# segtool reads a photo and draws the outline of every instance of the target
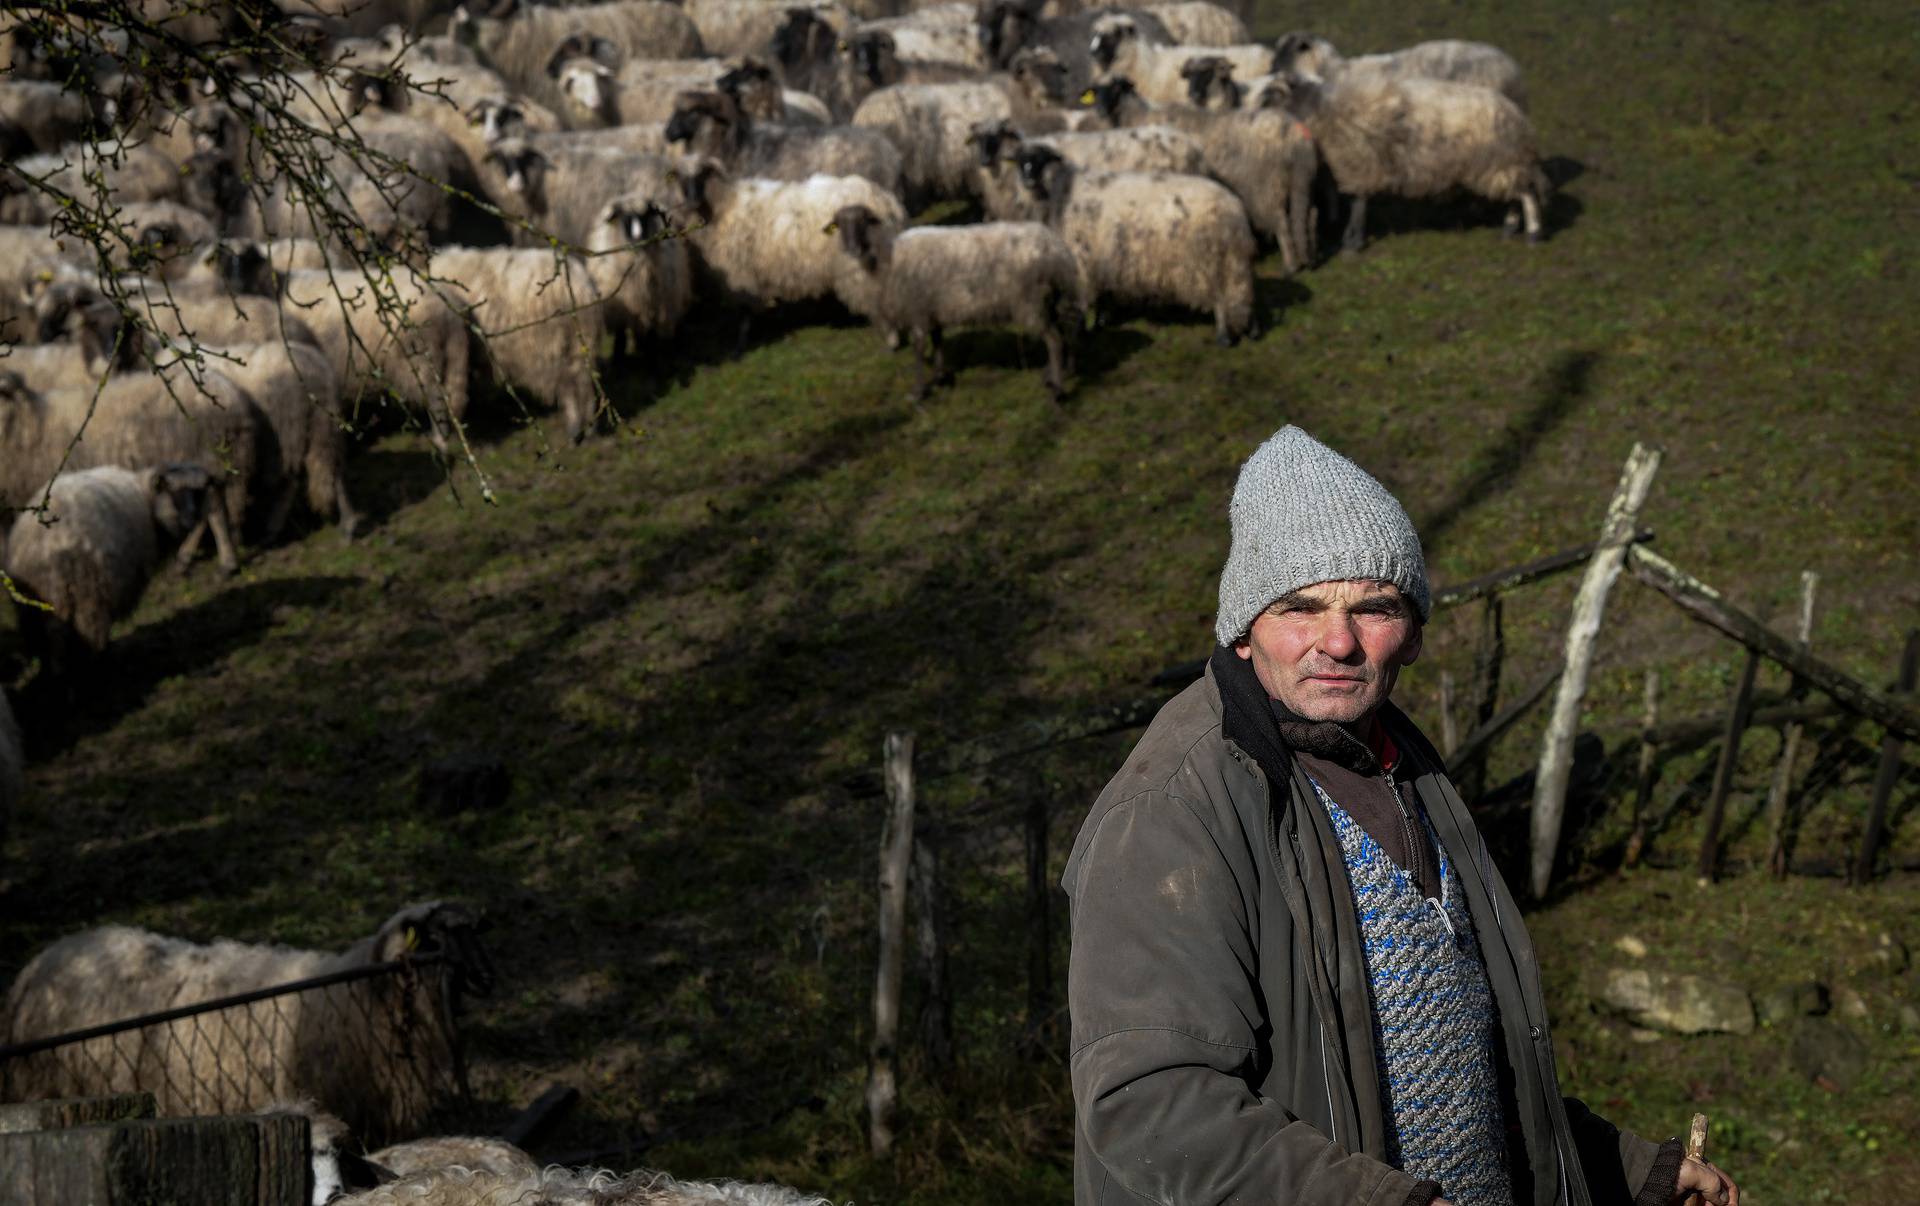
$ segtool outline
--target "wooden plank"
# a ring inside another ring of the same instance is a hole
[[[1718,591],[1643,546],[1630,549],[1628,561],[1636,578],[1669,598],[1691,617],[1720,631],[1797,674],[1847,708],[1883,726],[1907,740],[1920,740],[1920,714],[1910,701],[1901,701],[1870,687],[1809,652],[1800,651],[1792,641],[1772,631],[1758,619],[1728,603]]]
[[[0,1134],[15,1134],[156,1117],[157,1110],[153,1095],[147,1091],[106,1096],[48,1099],[18,1103],[0,1104]]]
[[[1804,721],[1791,720],[1783,728],[1781,751],[1770,786],[1766,810],[1768,821],[1768,843],[1767,864],[1771,873],[1777,878],[1787,874],[1786,825],[1793,772],[1804,730]],[[1810,651],[1818,575],[1806,570],[1801,577],[1802,590],[1798,635],[1799,650]],[[1805,682],[1795,675],[1788,693],[1797,703],[1805,690]]]
[[[1658,744],[1649,736],[1659,721],[1660,671],[1651,668],[1646,671],[1644,682],[1642,738],[1639,753],[1635,799],[1632,808],[1632,826],[1622,862],[1629,868],[1637,865],[1647,837],[1647,807],[1651,800],[1657,778],[1658,760]]]
[[[1531,826],[1530,885],[1535,899],[1546,896],[1557,852],[1580,709],[1608,594],[1618,578],[1637,529],[1638,514],[1662,458],[1661,450],[1636,443],[1628,458],[1608,508],[1600,536],[1575,600],[1565,642],[1564,671],[1542,745],[1536,780]]]
[[[1601,546],[1597,543],[1588,543],[1541,558],[1535,561],[1497,571],[1459,584],[1436,589],[1433,594],[1433,607],[1436,612],[1445,607],[1456,606],[1479,598],[1496,596],[1508,590],[1537,581],[1586,563]],[[1654,531],[1644,528],[1633,532],[1630,538],[1635,544],[1654,540]]]
[[[195,1206],[305,1206],[310,1175],[309,1122],[303,1114],[269,1116],[152,1119],[0,1136],[0,1206],[47,1206],[51,1203],[97,1206],[155,1206],[172,1203]]]
[[[1866,883],[1874,877],[1879,848],[1884,832],[1888,804],[1902,764],[1902,739],[1891,731],[1884,739],[1866,826],[1855,867],[1854,882]],[[1903,691],[1913,691],[1920,668],[1920,629],[1909,631],[1900,666],[1899,688]]]
[[[1730,705],[1726,727],[1707,807],[1704,830],[1697,863],[1697,877],[1703,883],[1710,883],[1715,877],[1719,851],[1719,839],[1724,817],[1725,803],[1737,765],[1740,743],[1749,723],[1754,685],[1761,658],[1760,653],[1749,650]]]
[[[866,1101],[869,1112],[869,1142],[874,1158],[888,1158],[893,1147],[893,1125],[898,1093],[898,1037],[904,952],[906,906],[913,845],[914,805],[913,734],[898,732],[887,735],[884,748],[884,776],[891,808],[881,837],[879,861],[879,960],[874,997],[874,1032],[869,1052],[870,1064]]]

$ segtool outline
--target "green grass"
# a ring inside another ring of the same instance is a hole
[[[835,785],[874,764],[888,728],[916,730],[924,747],[1140,692],[1152,672],[1206,651],[1236,464],[1281,422],[1298,422],[1378,473],[1409,506],[1442,584],[1589,540],[1634,441],[1668,450],[1644,516],[1665,555],[1785,627],[1805,568],[1823,575],[1815,646],[1850,673],[1884,684],[1920,608],[1916,518],[1915,183],[1911,15],[1891,5],[1453,4],[1423,15],[1369,0],[1335,10],[1263,6],[1258,33],[1312,25],[1353,50],[1448,35],[1500,42],[1528,67],[1534,117],[1561,184],[1546,245],[1529,249],[1438,211],[1380,205],[1377,242],[1290,282],[1261,266],[1279,326],[1259,343],[1222,353],[1206,320],[1132,319],[1093,338],[1080,391],[1058,410],[1043,397],[1038,346],[980,334],[950,340],[958,387],[911,405],[912,365],[856,325],[798,326],[724,363],[725,324],[701,326],[664,357],[675,377],[614,436],[574,450],[546,431],[503,427],[479,449],[500,505],[457,491],[416,438],[391,436],[357,457],[350,482],[376,524],[353,546],[326,529],[256,557],[236,580],[165,576],[118,635],[114,682],[37,761],[4,847],[0,976],[58,933],[113,918],[189,934],[344,946],[405,900],[459,894],[487,903],[507,984],[471,1016],[476,1083],[497,1114],[562,1078],[587,1095],[551,1152],[654,1137],[644,1159],[683,1174],[769,1175],[865,1203],[1066,1200],[1072,1125],[1063,1066],[1007,1055],[1024,997],[1018,899],[985,851],[960,876],[963,1068],[944,1089],[910,1065],[902,1155],[884,1167],[865,1157],[861,1122],[877,804]],[[1630,1125],[1664,1136],[1697,1107],[1727,1121],[1727,1155],[1758,1203],[1906,1201],[1913,1187],[1912,1036],[1873,1029],[1874,1076],[1836,1098],[1781,1067],[1778,1036],[1634,1042],[1586,1007],[1580,976],[1628,926],[1671,965],[1814,975],[1827,956],[1814,938],[1849,918],[1902,931],[1917,895],[1909,877],[1853,892],[1832,881],[1736,879],[1701,897],[1684,873],[1588,874],[1535,917],[1573,1091]],[[1616,744],[1632,732],[1644,670],[1661,669],[1670,716],[1724,707],[1740,654],[1628,581],[1609,607],[1588,720]],[[1120,737],[928,788],[930,809],[1016,808],[1033,791],[1056,803],[1060,840],[1127,746]],[[422,815],[415,794],[422,762],[469,748],[501,755],[514,773],[509,805],[492,814]],[[1507,603],[1510,694],[1553,661],[1574,585],[1562,577]],[[1877,730],[1859,725],[1857,755],[1801,826],[1802,856],[1834,859],[1855,843]],[[1432,729],[1442,669],[1465,681],[1478,615],[1441,616],[1399,696]],[[1655,805],[1679,805],[1653,856],[1689,862],[1709,747],[1670,760]],[[1773,737],[1752,736],[1732,805],[1730,857],[1753,859]],[[1625,781],[1617,769],[1581,848],[1603,855],[1623,831]],[[1524,724],[1496,753],[1495,781],[1527,767],[1539,730]],[[1913,981],[1870,986],[1882,1018]],[[1910,820],[1893,834],[1896,857],[1918,854]]]

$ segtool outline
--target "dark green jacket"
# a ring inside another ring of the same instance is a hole
[[[1071,1073],[1076,1105],[1076,1205],[1262,1203],[1313,1206],[1405,1206],[1416,1181],[1385,1163],[1385,1129],[1362,944],[1339,843],[1299,769],[1272,792],[1256,759],[1222,734],[1222,700],[1209,665],[1207,675],[1165,706],[1093,807],[1077,838],[1062,884],[1072,900]],[[1614,1128],[1559,1092],[1536,958],[1519,912],[1434,750],[1390,704],[1383,717],[1403,759],[1397,779],[1419,797],[1465,887],[1498,1009],[1510,1081],[1508,1119],[1519,1206],[1626,1206],[1647,1180],[1659,1147]]]

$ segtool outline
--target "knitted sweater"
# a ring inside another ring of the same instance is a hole
[[[1388,1160],[1412,1175],[1438,1182],[1445,1197],[1461,1206],[1513,1206],[1500,1095],[1492,1045],[1495,1028],[1493,1001],[1456,871],[1441,854],[1439,900],[1425,897],[1371,836],[1314,781],[1314,787],[1339,837],[1354,896],[1373,999],[1382,1094],[1389,1126]]]

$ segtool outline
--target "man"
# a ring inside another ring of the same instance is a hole
[[[1433,748],[1388,700],[1400,669],[1416,660],[1431,602],[1420,544],[1403,509],[1373,477],[1297,428],[1283,428],[1243,465],[1231,506],[1232,547],[1220,581],[1216,649],[1203,679],[1166,705],[1094,806],[1079,835],[1062,883],[1074,903],[1070,994],[1076,1126],[1076,1205],[1248,1203],[1363,1206],[1737,1205],[1738,1189],[1713,1166],[1618,1130],[1559,1092],[1534,953],[1518,911]]]

